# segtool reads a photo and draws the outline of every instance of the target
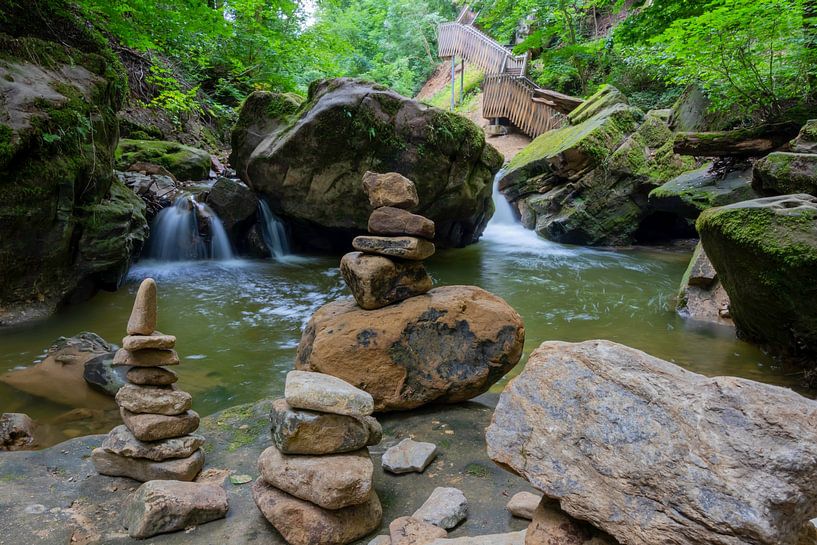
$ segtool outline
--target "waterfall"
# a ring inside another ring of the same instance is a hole
[[[500,171],[494,179],[493,198],[495,212],[484,232],[483,239],[487,241],[501,245],[509,251],[542,252],[557,253],[559,245],[540,238],[534,231],[524,228],[517,218],[512,206],[498,188],[498,182],[504,172]]]
[[[263,240],[273,257],[279,258],[289,254],[290,250],[285,225],[271,210],[265,199],[261,198],[259,201],[259,208],[262,220],[261,227]]]
[[[517,221],[511,205],[500,191],[498,186],[498,182],[502,174],[501,170],[495,177],[493,187],[492,197],[495,209],[495,210],[491,223],[502,225],[513,225],[517,223]]]
[[[212,209],[205,204],[198,203],[193,196],[179,196],[173,206],[162,209],[156,217],[151,228],[151,234],[148,257],[163,261],[176,261],[209,259],[224,260],[234,259],[234,255],[226,232],[221,221]],[[209,230],[210,240],[208,245],[206,238],[202,236],[199,223],[200,218],[206,220],[205,227]]]

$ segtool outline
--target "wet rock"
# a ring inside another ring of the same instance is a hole
[[[128,369],[126,377],[128,381],[134,384],[141,385],[166,386],[177,382],[178,377],[174,371],[160,367],[133,367]]]
[[[760,194],[768,196],[804,193],[817,196],[817,153],[803,153],[773,152],[754,163],[752,185]]]
[[[817,514],[817,493],[812,485],[817,475],[817,431],[811,423],[817,419],[817,403],[790,390],[732,377],[705,377],[624,346],[607,341],[589,341],[581,343],[545,342],[531,354],[524,371],[505,388],[486,434],[489,457],[524,477],[548,497],[558,500],[564,512],[608,532],[620,542],[636,545],[660,543],[670,536],[678,545],[751,543],[768,544],[795,542],[804,523]]]
[[[210,155],[206,151],[176,142],[155,140],[120,139],[116,152],[116,164],[118,169],[126,170],[135,163],[151,163],[160,165],[166,168],[180,181],[201,180],[208,177],[211,165]]]
[[[526,530],[497,534],[471,536],[467,537],[449,538],[436,539],[428,545],[525,545]]]
[[[383,174],[367,171],[363,177],[363,188],[369,200],[371,207],[376,209],[382,207],[392,207],[404,209],[411,209],[419,205],[419,200],[414,182],[396,172],[383,173]]]
[[[35,424],[28,415],[21,413],[3,413],[0,416],[0,451],[9,451],[24,450],[36,447],[34,434]]]
[[[156,441],[146,442],[138,440],[124,424],[114,428],[106,437],[101,446],[103,450],[120,456],[132,458],[142,458],[157,461],[179,458],[187,458],[197,451],[205,442],[205,438],[201,435],[193,434]]]
[[[146,278],[140,285],[138,289],[132,310],[127,326],[127,335],[150,335],[155,331],[157,320],[157,290],[155,281],[151,278]]]
[[[232,240],[236,240],[256,222],[258,207],[258,198],[252,190],[239,180],[219,177],[211,188],[206,201],[221,220],[225,229],[230,236]]]
[[[130,496],[124,507],[123,522],[130,537],[141,539],[164,533],[182,530],[225,517],[228,510],[228,499],[226,491],[219,485],[161,480],[144,483]]]
[[[137,351],[147,349],[156,349],[167,350],[175,348],[176,337],[172,335],[165,335],[158,332],[154,332],[149,335],[128,335],[123,340],[123,348],[130,351]]]
[[[477,287],[448,286],[431,290],[426,294],[375,310],[361,310],[352,299],[340,300],[325,305],[312,316],[300,341],[296,363],[297,369],[327,373],[368,391],[374,398],[376,411],[412,409],[433,401],[454,403],[468,399],[485,391],[518,363],[524,340],[524,327],[518,313],[501,299]]]
[[[136,351],[131,351],[124,349],[119,349],[114,357],[114,365],[145,367],[166,366],[179,364],[179,360],[178,355],[175,350],[169,350],[147,349]]]
[[[418,442],[408,438],[395,445],[386,450],[382,457],[382,464],[384,469],[392,473],[399,474],[413,472],[423,472],[426,468],[436,456],[437,452],[437,447],[433,443],[423,442]]]
[[[723,177],[717,172],[712,172],[713,163],[708,163],[700,168],[683,173],[651,191],[648,198],[648,204],[656,210],[692,220],[696,219],[702,211],[715,206],[720,206],[755,198],[759,196],[752,187],[752,169],[733,171]]]
[[[258,460],[258,470],[264,480],[269,484],[289,494],[312,503],[322,508],[334,510],[365,503],[372,494],[373,464],[366,449],[346,454],[330,454],[319,456],[282,454],[276,447],[272,446],[263,451]]]
[[[83,377],[87,384],[99,392],[109,396],[115,396],[119,389],[126,384],[126,370],[113,364],[115,352],[111,351],[92,358],[85,363],[83,371]]]
[[[434,525],[412,517],[401,517],[391,522],[389,526],[391,545],[426,545],[438,538],[442,538],[447,536],[447,532],[443,529]]]
[[[140,386],[131,384],[125,384],[116,395],[116,402],[123,409],[131,413],[175,416],[184,413],[189,410],[192,405],[192,396],[188,393],[183,391],[170,389],[166,387]]]
[[[544,499],[534,510],[531,523],[527,530],[524,545],[618,545],[615,540],[587,523],[573,518],[567,515],[560,510],[557,502]]]
[[[447,530],[455,527],[468,516],[468,503],[465,496],[461,490],[451,487],[437,487],[426,501],[411,517],[429,523]]]
[[[102,448],[97,448],[92,451],[91,459],[97,472],[103,475],[127,477],[138,481],[145,482],[153,480],[167,480],[192,481],[203,467],[205,457],[201,449],[197,450],[188,458],[171,459],[159,462],[148,459],[127,457],[112,453]]]
[[[528,492],[519,492],[510,499],[507,505],[508,511],[515,517],[531,520],[542,498],[538,495]]]
[[[682,279],[676,308],[681,316],[695,320],[704,321],[730,326],[735,326],[729,315],[729,298],[700,242],[696,247],[687,269]]]
[[[368,220],[368,231],[374,235],[395,236],[407,235],[433,240],[435,233],[435,226],[433,221],[420,215],[414,214],[402,209],[390,206],[384,206],[373,211]]]
[[[343,380],[327,374],[294,370],[287,374],[285,385],[285,400],[291,407],[335,414],[354,416],[369,416],[373,411],[373,401],[371,395]]]
[[[347,452],[358,450],[368,445],[374,445],[380,442],[382,435],[381,426],[374,417],[356,417],[304,410],[291,409],[284,399],[279,399],[273,402],[270,417],[272,425],[272,441],[281,452],[288,454],[305,454],[316,455]]]
[[[365,254],[361,252],[352,252],[344,255],[340,264],[340,270],[356,301],[362,309],[372,310],[425,293],[432,288],[433,282],[422,263],[395,261],[385,257]]]
[[[120,410],[123,421],[136,438],[142,441],[156,441],[169,438],[178,437],[191,433],[197,429],[200,421],[199,416],[195,411],[189,410],[180,416],[171,416],[151,414],[135,414],[123,408]]]
[[[382,508],[376,493],[373,493],[366,503],[336,510],[328,510],[294,497],[258,479],[253,485],[252,490],[253,499],[264,516],[290,545],[334,545],[350,543],[367,535],[379,526],[382,516]]]
[[[170,206],[178,194],[178,186],[174,176],[161,166],[144,163],[138,163],[131,166],[127,172],[116,171],[116,175],[123,184],[141,198],[146,204],[150,202],[150,207],[146,211],[146,216],[151,219],[160,207]],[[145,167],[143,171],[133,171],[142,167]]]
[[[359,236],[354,238],[352,245],[356,250],[367,253],[418,261],[424,260],[432,256],[435,252],[435,247],[433,243],[419,238],[406,236],[396,237]]]

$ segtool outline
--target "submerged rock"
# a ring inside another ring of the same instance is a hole
[[[143,483],[129,498],[124,507],[123,523],[131,537],[141,539],[164,533],[182,530],[225,517],[228,510],[228,499],[225,490],[218,485],[159,480]]]
[[[366,171],[397,172],[415,182],[419,203],[415,211],[436,222],[436,241],[442,246],[462,246],[476,241],[493,213],[491,194],[493,175],[501,166],[501,156],[486,142],[482,131],[466,118],[409,100],[381,86],[357,80],[343,78],[317,81],[311,85],[307,101],[295,111],[270,93],[255,93],[245,101],[233,134],[234,145],[231,161],[237,168],[239,176],[254,190],[267,197],[275,213],[294,226],[292,234],[314,247],[345,247],[352,236],[365,230],[372,209],[361,182]]]
[[[562,509],[572,516],[590,522],[623,543],[645,545],[665,542],[668,535],[679,545],[755,543],[760,544],[794,543],[805,522],[817,514],[817,490],[812,484],[817,476],[817,403],[786,389],[732,377],[707,378],[633,349],[607,341],[568,342],[545,342],[531,354],[524,371],[505,388],[486,436],[489,457],[527,479],[547,497],[559,500]]]
[[[210,172],[211,160],[209,153],[203,150],[172,141],[121,139],[116,150],[116,164],[120,170],[126,170],[135,163],[152,163],[164,167],[174,175],[180,181],[194,180],[201,180],[207,178]]]
[[[367,311],[359,308],[352,299],[342,299],[323,306],[312,316],[301,337],[295,368],[333,375],[371,393],[377,411],[411,409],[435,401],[453,403],[469,399],[485,391],[518,363],[524,343],[524,328],[521,316],[500,298],[474,286],[448,286],[434,289],[427,293],[380,309]]]

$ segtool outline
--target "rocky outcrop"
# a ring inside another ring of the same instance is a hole
[[[722,545],[795,543],[805,523],[817,513],[817,427],[817,403],[790,390],[733,377],[704,377],[633,349],[607,341],[589,341],[581,343],[545,342],[531,354],[524,371],[505,388],[486,434],[489,457],[524,477],[548,497],[559,500],[562,509],[578,519],[588,521],[627,545],[642,545],[671,542],[680,545]]]
[[[689,224],[648,208],[647,197],[650,191],[693,166],[692,160],[675,155],[672,150],[672,137],[666,111],[651,111],[646,114],[627,104],[626,97],[610,86],[604,86],[567,117],[575,124],[542,134],[512,159],[499,179],[499,188],[520,214],[523,225],[544,237],[558,242],[593,245],[613,245],[652,240],[678,234],[690,234]]]
[[[134,254],[140,250],[147,234],[144,203],[114,177],[113,157],[118,135],[116,115],[128,84],[122,66],[105,39],[77,16],[67,2],[53,0],[32,11],[27,3],[4,2],[0,10],[0,90],[0,179],[4,180],[0,207],[0,326],[47,315],[61,304],[88,297],[99,287],[115,289]]]
[[[212,186],[206,198],[206,203],[216,213],[229,237],[232,244],[241,254],[254,253],[250,240],[250,231],[258,226],[259,216],[258,211],[259,201],[255,193],[239,180],[223,177],[219,177]]]
[[[751,200],[709,210],[702,214],[697,223],[703,246],[730,298],[730,312],[740,334],[750,340],[767,345],[778,353],[803,358],[812,365],[817,359],[817,306],[808,302],[817,301],[817,197],[806,195],[789,195]]]
[[[479,288],[470,286],[449,286],[433,289],[425,294],[369,312],[358,307],[352,299],[342,299],[323,306],[311,318],[300,341],[296,362],[296,369],[321,372],[338,377],[370,393],[377,411],[411,409],[434,401],[451,403],[466,400],[483,392],[515,366],[521,355],[524,339],[524,328],[521,318],[505,301]]]
[[[476,241],[493,213],[491,195],[493,174],[501,167],[502,157],[486,142],[482,131],[467,119],[403,97],[381,86],[352,79],[332,79],[312,83],[306,103],[295,110],[296,101],[267,93],[256,93],[246,100],[234,131],[231,161],[241,178],[254,190],[266,196],[274,212],[294,226],[293,234],[306,244],[325,247],[346,247],[353,236],[366,229],[371,208],[361,183],[365,171],[398,172],[415,182],[420,203],[414,210],[436,223],[436,242],[444,246],[462,246]]]
[[[774,152],[761,159],[754,164],[752,185],[761,195],[780,195],[802,193],[817,195],[817,153],[804,153]]]
[[[677,300],[676,309],[682,317],[729,326],[734,326],[729,309],[729,298],[719,279],[715,270],[703,249],[702,245],[698,243],[682,279]]]
[[[160,165],[165,168],[179,180],[183,181],[192,180],[201,180],[207,178],[210,172],[211,160],[209,153],[203,150],[171,141],[121,139],[116,149],[116,165],[121,170],[126,170],[133,165],[139,163],[148,163]]]

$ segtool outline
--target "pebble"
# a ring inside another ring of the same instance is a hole
[[[426,468],[436,456],[437,452],[437,448],[435,444],[426,442],[419,442],[406,438],[396,445],[386,450],[382,457],[382,465],[384,469],[392,473],[399,474],[413,472],[423,472]]]
[[[528,492],[520,492],[511,497],[511,498],[507,504],[507,509],[513,516],[529,520],[533,519],[533,515],[542,499],[541,496]]]
[[[453,528],[466,519],[468,512],[468,502],[462,491],[452,487],[436,487],[426,501],[411,517],[429,523],[447,530]]]

